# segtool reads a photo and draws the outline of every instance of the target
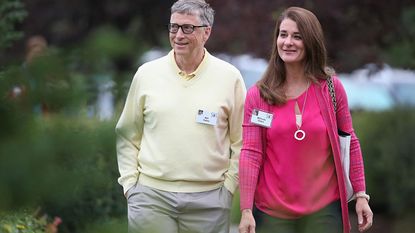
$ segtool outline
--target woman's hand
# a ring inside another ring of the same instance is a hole
[[[368,201],[366,198],[362,197],[358,197],[356,200],[356,211],[358,219],[358,230],[361,232],[363,232],[367,230],[372,226],[373,222],[373,214],[369,206]]]
[[[255,233],[255,229],[256,225],[254,217],[251,209],[243,209],[242,212],[241,220],[239,226],[239,233]]]

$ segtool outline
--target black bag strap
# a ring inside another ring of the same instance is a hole
[[[327,80],[329,91],[332,101],[334,108],[335,114],[337,110],[337,103],[336,99],[334,86],[332,78],[329,76],[327,79]],[[338,131],[338,132],[340,136],[350,136],[350,134],[340,130],[339,128]]]

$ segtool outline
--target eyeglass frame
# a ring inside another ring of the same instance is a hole
[[[210,26],[208,25],[200,25],[200,26],[189,24],[184,24],[180,25],[176,23],[169,23],[168,26],[168,30],[169,32],[174,34],[178,32],[181,29],[184,34],[192,34],[194,32],[195,28],[208,27]],[[191,28],[191,32],[186,32],[183,27],[185,26],[189,26]],[[177,31],[173,32],[171,31],[172,27],[172,26],[176,26],[177,24]]]

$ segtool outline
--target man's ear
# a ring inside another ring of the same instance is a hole
[[[204,31],[204,38],[203,38],[205,43],[206,43],[210,36],[211,32],[211,28],[212,29],[209,25],[209,27],[206,27]]]

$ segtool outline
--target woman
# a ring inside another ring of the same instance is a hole
[[[350,157],[350,176],[356,199],[356,211],[358,218],[358,229],[362,232],[371,227],[373,214],[368,204],[369,197],[365,192],[365,183],[363,162],[359,142],[353,130],[350,112],[348,108],[347,97],[343,86],[326,64],[327,57],[322,28],[316,16],[311,12],[302,8],[290,7],[283,12],[276,24],[272,54],[266,71],[262,79],[248,91],[245,104],[243,130],[243,144],[240,160],[240,186],[242,215],[239,229],[240,233],[255,233],[255,221],[252,211],[254,203],[266,223],[270,223],[277,233],[308,232],[319,233],[350,232],[345,184],[340,157],[338,129],[351,134]],[[328,89],[327,80],[328,76],[333,81],[337,105],[336,113]]]

